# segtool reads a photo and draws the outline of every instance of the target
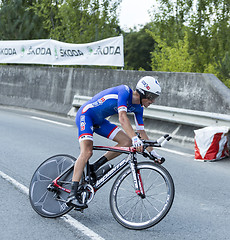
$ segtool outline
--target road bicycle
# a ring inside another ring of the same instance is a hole
[[[173,180],[169,172],[163,166],[156,162],[156,159],[145,149],[150,146],[157,147],[163,146],[171,138],[168,134],[155,141],[143,140],[143,146],[145,150],[138,153],[134,147],[118,147],[96,146],[92,148],[96,150],[111,151],[126,154],[127,156],[112,168],[108,168],[100,178],[95,180],[89,164],[87,163],[80,182],[82,201],[88,204],[92,201],[96,192],[113,177],[119,173],[111,188],[110,195],[110,207],[112,214],[119,224],[127,228],[139,230],[151,227],[158,223],[166,216],[172,205],[174,198],[175,190]],[[37,169],[32,177],[29,189],[29,194],[30,202],[34,210],[40,215],[44,217],[53,218],[60,217],[74,208],[67,205],[66,201],[71,190],[71,181],[73,173],[74,165],[76,158],[65,154],[61,154],[49,158],[42,163]],[[149,160],[139,160],[140,154]],[[74,209],[81,211],[81,209]]]

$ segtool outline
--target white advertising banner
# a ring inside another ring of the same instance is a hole
[[[40,40],[26,40],[4,41],[0,41],[0,63],[8,63],[31,64],[65,65],[87,65],[110,66],[114,66],[123,67],[124,65],[123,36],[118,36],[91,43],[83,44],[71,44],[58,41],[50,39]]]

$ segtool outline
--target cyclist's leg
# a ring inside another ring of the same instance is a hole
[[[98,129],[95,129],[95,132],[98,134],[114,141],[117,142],[117,147],[128,147],[132,145],[132,141],[131,140],[125,132],[114,124],[110,123],[108,120],[104,120],[103,122]],[[109,151],[103,156],[107,158],[107,160],[111,160],[120,155],[122,153],[113,152]]]
[[[72,181],[76,181],[79,182],[81,178],[85,165],[88,161],[92,155],[93,145],[93,141],[89,140],[84,140],[80,142],[80,154],[76,162],[75,163],[74,171]]]
[[[131,140],[128,136],[124,131],[120,130],[115,136],[112,140],[118,143],[118,144],[114,146],[118,147],[130,147],[132,145],[132,141]],[[117,152],[112,152],[110,151],[106,153],[105,156],[108,160],[111,160],[115,158],[120,155],[122,154]]]
[[[78,128],[78,137],[80,145],[80,154],[76,162],[75,163],[74,171],[72,181],[76,181],[79,182],[81,178],[85,165],[92,155],[93,147],[93,122],[91,117],[90,114],[84,113],[86,114],[81,114],[81,111],[78,111],[76,118],[76,124]]]
[[[81,192],[79,188],[79,184],[85,165],[92,155],[93,145],[93,125],[91,117],[87,115],[83,115],[79,113],[78,113],[76,118],[76,122],[78,129],[79,138],[80,146],[80,154],[76,162],[75,163],[73,175],[72,179],[72,183],[71,192],[67,201],[67,204],[71,206],[82,208],[86,208],[87,204],[82,202],[81,196]]]

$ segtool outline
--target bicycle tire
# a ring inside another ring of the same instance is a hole
[[[63,172],[72,165],[74,166],[75,158],[69,155],[63,154],[59,154],[61,155],[56,155],[49,158],[42,163],[36,170],[31,180],[29,190],[29,196],[30,202],[34,210],[40,215],[44,217],[50,218],[54,218],[59,217],[65,214],[70,211],[74,207],[70,207],[66,205],[65,201],[70,193],[63,191],[53,192],[46,189],[52,182],[55,179]],[[67,175],[62,176],[62,180],[66,182],[62,186],[68,189],[70,189],[73,170],[70,170]],[[59,201],[56,197],[58,197]]]
[[[172,177],[166,169],[160,165],[150,162],[142,162],[137,164],[137,167],[140,171],[146,197],[143,199],[136,194],[134,186],[133,179],[130,167],[128,167],[118,176],[113,185],[110,194],[110,205],[111,211],[114,217],[118,223],[127,228],[131,229],[140,230],[152,227],[158,223],[166,216],[172,205],[174,199],[175,189]]]

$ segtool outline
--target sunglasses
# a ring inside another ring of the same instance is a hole
[[[159,97],[159,95],[153,93],[147,92],[146,91],[146,95],[145,95],[148,100],[152,101]]]

